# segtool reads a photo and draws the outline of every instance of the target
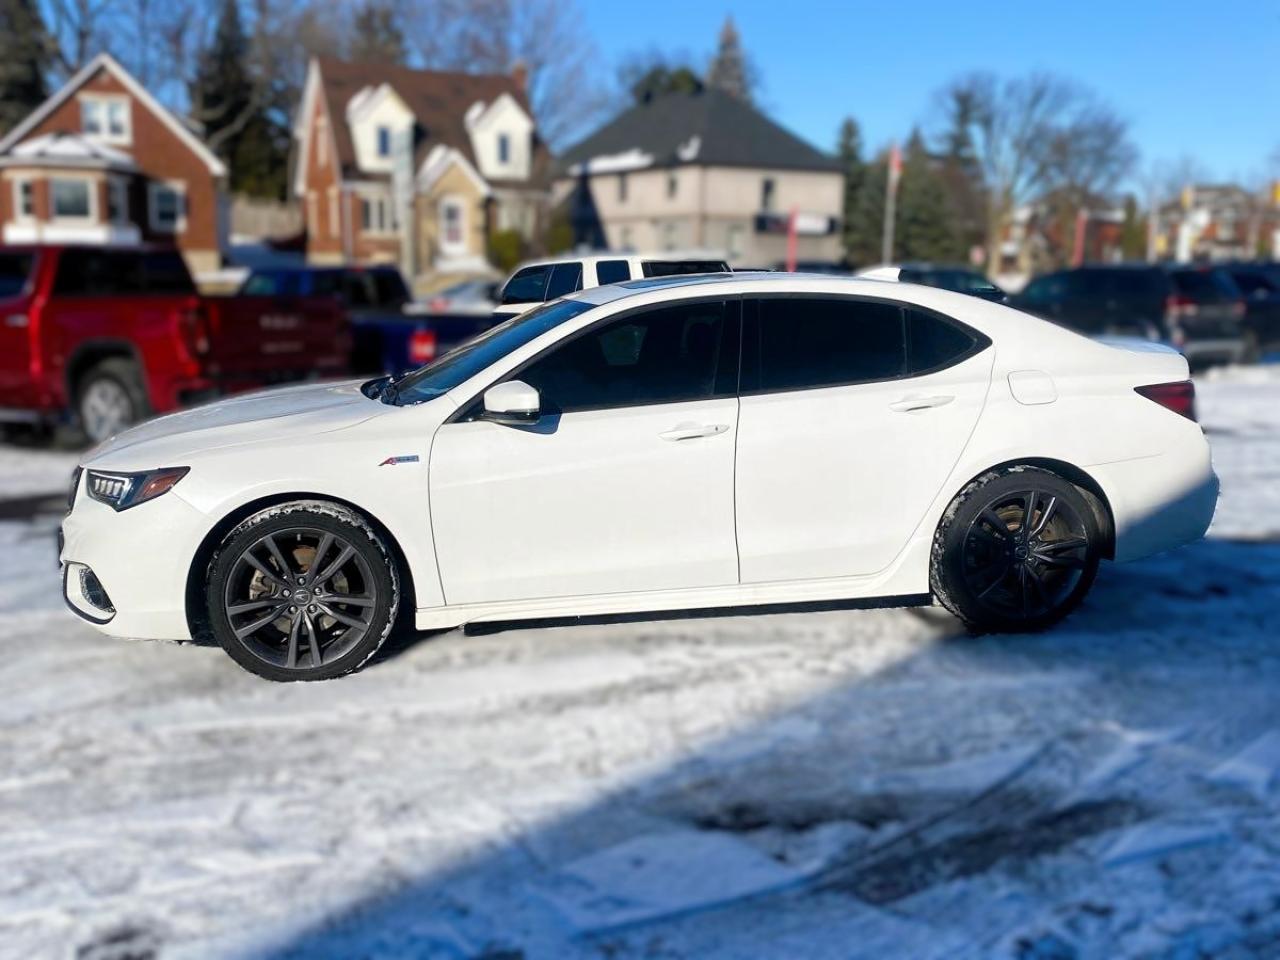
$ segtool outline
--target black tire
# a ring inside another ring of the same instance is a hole
[[[1092,497],[1063,478],[1037,467],[1015,467],[981,476],[959,493],[946,510],[935,534],[931,558],[931,588],[936,598],[974,632],[1031,632],[1045,629],[1065,617],[1080,603],[1094,581],[1102,554],[1103,534]]]
[[[400,578],[393,555],[374,528],[351,509],[325,501],[295,501],[267,508],[243,521],[229,533],[211,559],[206,592],[209,623],[216,640],[239,665],[261,677],[276,681],[324,680],[342,676],[361,667],[383,646],[396,621],[400,600]]]
[[[149,411],[145,387],[139,370],[132,360],[121,358],[111,358],[100,362],[91,368],[81,377],[76,386],[76,416],[80,429],[91,443],[100,443],[145,418]]]

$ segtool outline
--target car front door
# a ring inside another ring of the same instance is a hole
[[[446,604],[460,604],[731,585],[737,582],[733,495],[734,453],[738,415],[737,386],[741,308],[738,299],[714,299],[643,308],[574,333],[502,379],[524,381],[540,391],[541,418],[529,426],[504,425],[484,419],[480,397],[437,431],[432,448],[429,476],[432,525]]]
[[[853,297],[807,296],[764,297],[744,302],[743,370],[736,467],[737,530],[742,583],[830,578],[873,574],[887,567],[905,546],[962,453],[985,401],[993,359],[987,338],[949,318],[902,304]]]

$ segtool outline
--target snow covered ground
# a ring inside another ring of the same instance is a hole
[[[362,673],[333,684],[277,686],[251,678],[216,649],[109,641],[67,615],[58,594],[52,538],[72,455],[0,447],[0,956],[118,960],[151,957],[733,958],[740,957],[1277,957],[1280,946],[1280,369],[1229,371],[1201,382],[1201,407],[1224,487],[1210,540],[1149,562],[1105,568],[1085,608],[1046,636],[969,639],[941,610],[833,612],[598,625],[414,638]]]

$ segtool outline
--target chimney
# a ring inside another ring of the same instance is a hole
[[[528,68],[525,60],[517,60],[514,64],[511,70],[511,75],[514,82],[518,89],[523,93],[527,93],[528,77]]]

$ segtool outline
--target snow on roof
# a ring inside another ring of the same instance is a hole
[[[653,155],[645,152],[639,148],[632,148],[625,151],[613,154],[593,156],[570,168],[570,174],[577,175],[583,173],[616,173],[646,168],[652,165],[654,161]]]
[[[129,155],[88,137],[74,133],[54,132],[34,137],[15,146],[5,160],[11,165],[27,164],[57,166],[74,166],[123,170],[137,170],[136,164]]]

